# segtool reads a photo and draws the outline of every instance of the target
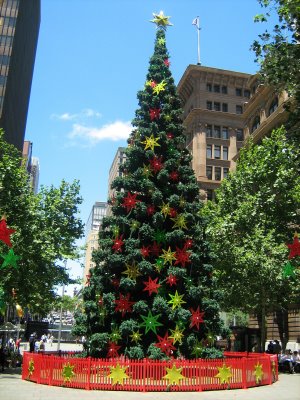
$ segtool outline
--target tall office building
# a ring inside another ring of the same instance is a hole
[[[126,148],[124,147],[119,147],[116,153],[110,169],[109,171],[108,184],[108,199],[111,199],[113,196],[115,191],[111,187],[111,185],[115,178],[122,175],[122,172],[120,172],[120,165],[121,165],[125,162],[126,158],[126,151],[125,153]],[[107,215],[111,215],[111,208],[108,204],[107,213]]]
[[[38,158],[32,156],[32,149],[33,145],[32,142],[28,141],[24,141],[22,154],[27,172],[28,172],[31,186],[33,191],[35,194],[38,192],[39,172],[40,168],[39,167],[39,162]]]
[[[92,260],[92,255],[94,250],[98,249],[98,237],[99,229],[101,229],[101,223],[103,218],[106,214],[107,210],[107,202],[96,202],[93,206],[88,219],[86,226],[86,234],[85,232],[86,243],[85,262],[83,278],[85,285],[87,282],[87,278],[89,274],[89,270],[95,266]]]
[[[244,73],[196,65],[189,65],[183,75],[178,85],[178,92],[183,102],[184,118],[183,122],[186,130],[186,146],[192,154],[192,164],[198,183],[201,198],[213,200],[215,196],[215,190],[230,171],[234,170],[239,150],[243,145],[244,140],[251,134],[256,142],[257,142],[275,127],[281,124],[288,117],[283,104],[287,99],[286,93],[276,95],[272,89],[258,84],[257,76]]]
[[[23,147],[31,87],[35,58],[40,22],[40,0],[0,0],[0,127],[4,129],[5,133],[5,140],[14,145],[21,151]]]

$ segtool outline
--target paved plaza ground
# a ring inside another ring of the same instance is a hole
[[[146,393],[118,391],[91,391],[43,385],[39,385],[32,382],[21,380],[21,369],[10,369],[0,374],[0,400],[100,400],[166,400],[267,400],[300,400],[300,374],[288,375],[290,374],[279,374],[279,381],[269,386],[261,386],[255,388],[232,390],[194,392],[150,392]],[[81,345],[61,344],[61,350],[70,350],[81,349]],[[53,344],[52,349],[56,351],[56,344]]]

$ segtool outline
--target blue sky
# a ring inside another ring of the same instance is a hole
[[[154,49],[155,25],[149,22],[153,12],[158,13],[163,10],[165,15],[171,16],[170,21],[175,25],[167,29],[167,46],[170,53],[171,70],[177,84],[188,65],[197,63],[197,30],[191,23],[196,16],[200,17],[201,64],[206,66],[250,73],[255,73],[258,68],[254,61],[254,54],[249,49],[252,42],[265,27],[253,22],[253,16],[263,11],[256,0],[47,0],[41,0],[41,22],[25,139],[33,142],[33,155],[40,159],[40,184],[58,186],[62,178],[68,181],[79,180],[84,201],[81,207],[81,217],[85,223],[94,201],[107,201],[108,172],[118,147],[126,145],[126,138],[130,131],[130,122],[133,118],[137,107],[137,91],[143,87],[150,59]]]

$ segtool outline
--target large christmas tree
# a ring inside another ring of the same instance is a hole
[[[155,47],[144,88],[138,92],[139,107],[132,124],[134,128],[128,141],[125,163],[121,166],[122,176],[114,180],[115,197],[111,200],[112,216],[105,218],[99,236],[99,250],[93,255],[96,266],[92,269],[88,285],[83,289],[84,313],[78,315],[74,332],[87,335],[86,350],[90,355],[98,357],[113,357],[123,354],[131,358],[162,358],[171,356],[191,358],[203,356],[213,344],[214,338],[221,330],[217,293],[214,287],[208,245],[205,238],[205,226],[199,212],[201,205],[199,198],[199,190],[194,173],[190,165],[191,157],[185,146],[185,138],[182,125],[182,111],[180,102],[169,67],[170,63],[165,38],[165,29],[169,24],[169,18],[161,14],[154,14],[153,22],[157,25]]]

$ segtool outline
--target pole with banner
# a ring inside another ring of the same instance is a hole
[[[197,64],[200,65],[201,65],[200,58],[200,28],[200,19],[198,15],[192,22],[192,25],[196,26],[197,30],[197,41],[198,53]]]

